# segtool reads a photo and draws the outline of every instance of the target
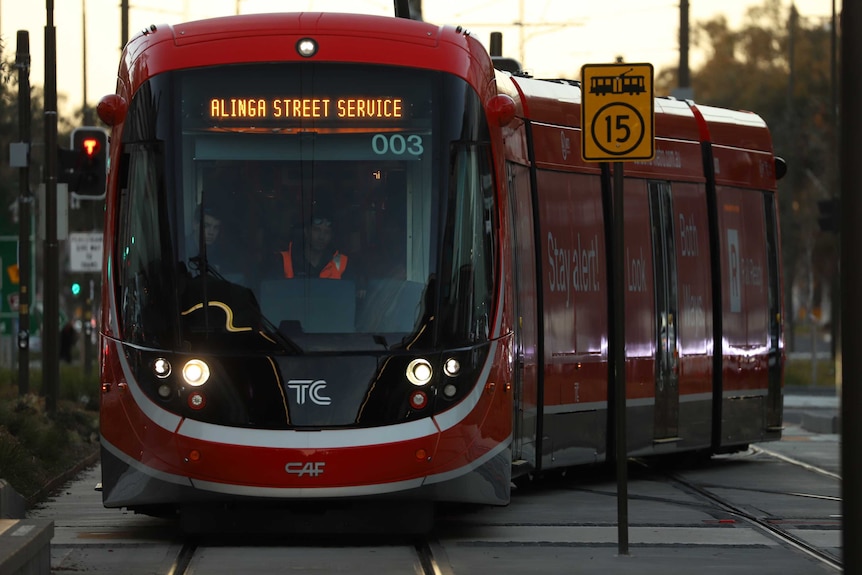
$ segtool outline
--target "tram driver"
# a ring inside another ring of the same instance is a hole
[[[349,266],[349,257],[333,246],[334,222],[332,215],[329,210],[318,208],[313,211],[312,216],[303,230],[303,240],[298,247],[292,240],[284,251],[279,252],[279,260],[283,277],[289,279],[297,277],[317,277],[325,279],[340,279],[344,278]]]

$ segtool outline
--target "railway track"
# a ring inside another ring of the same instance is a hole
[[[824,494],[755,487],[735,487],[714,483],[706,483],[692,480],[679,473],[672,472],[666,474],[668,481],[690,494],[705,501],[731,516],[747,523],[783,544],[793,548],[834,570],[839,572],[843,571],[842,559],[820,545],[799,534],[820,527],[824,527],[830,530],[840,528],[840,517],[826,517],[818,521],[786,519],[756,512],[752,506],[737,503],[731,497],[719,495],[720,491],[729,491],[755,493],[793,498],[807,498],[840,503],[840,497]],[[840,475],[762,447],[751,447],[748,452],[754,456],[772,458],[812,473],[841,481]]]
[[[727,499],[717,496],[705,488],[696,485],[680,477],[672,476],[670,480],[685,487],[686,490],[712,502],[723,510],[755,526],[781,542],[791,546],[813,558],[840,572],[843,568],[841,560],[830,553],[807,541],[803,538],[795,535],[789,530],[769,518],[759,517],[734,504]]]
[[[103,509],[92,487],[100,471],[94,468],[64,490],[57,504],[33,512],[34,517],[51,518],[55,523],[51,562],[54,572],[121,572],[130,575],[216,575],[242,573],[352,573],[356,575],[400,575],[404,573],[444,575],[491,572],[501,575],[556,575],[578,564],[582,573],[632,573],[635,565],[649,566],[662,572],[698,572],[702,575],[759,572],[765,566],[784,575],[824,575],[841,571],[840,478],[812,464],[828,456],[832,462],[837,455],[834,443],[792,443],[793,447],[808,445],[817,457],[805,457],[803,452],[774,445],[674,468],[639,461],[629,467],[629,555],[619,554],[615,478],[601,469],[573,469],[520,488],[508,507],[466,508],[461,505],[440,509],[433,530],[427,535],[412,535],[400,530],[370,534],[367,528],[378,512],[363,514],[362,530],[339,535],[277,532],[269,519],[256,526],[264,532],[211,522],[212,533],[187,535],[178,522]],[[299,530],[307,527],[308,515],[288,522]],[[412,522],[416,517],[400,507],[401,518]],[[330,521],[332,531],[346,526],[340,521]]]
[[[369,558],[376,556],[384,559],[376,573],[414,573],[418,575],[454,575],[454,571],[448,563],[445,552],[439,542],[432,539],[420,539],[410,544],[323,547],[319,545],[280,547],[257,546],[255,556],[278,554],[278,562],[269,561],[269,565],[254,565],[248,572],[263,573],[280,573],[284,564],[290,564],[293,572],[319,572],[329,566],[328,572],[342,572],[339,566],[361,561],[367,570]],[[220,545],[216,542],[188,541],[181,546],[172,565],[168,569],[165,575],[192,575],[196,573],[215,573],[213,566],[219,564],[224,554],[251,555],[247,544],[236,547]]]

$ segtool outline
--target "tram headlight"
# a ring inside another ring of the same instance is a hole
[[[183,366],[182,373],[184,381],[189,385],[195,387],[200,386],[206,383],[210,375],[210,370],[207,364],[203,360],[197,359],[191,359]]]
[[[406,372],[406,377],[413,385],[420,386],[428,384],[432,380],[433,370],[431,364],[426,360],[422,358],[418,358],[413,360],[408,364]]]
[[[443,366],[443,370],[446,375],[450,377],[456,377],[460,372],[461,367],[459,362],[456,358],[452,357],[445,361]]]
[[[305,37],[299,40],[296,45],[296,49],[299,55],[303,57],[308,58],[314,56],[318,50],[318,45],[316,41],[310,38]]]
[[[164,358],[156,358],[153,363],[153,370],[156,377],[160,379],[164,379],[171,375],[172,368],[170,362]]]

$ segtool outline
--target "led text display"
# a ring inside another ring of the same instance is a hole
[[[351,120],[373,119],[382,120],[390,119],[395,120],[404,118],[404,102],[402,98],[339,98],[335,99],[325,98],[266,98],[244,97],[242,98],[213,98],[209,100],[209,115],[211,119],[298,119],[322,119]]]

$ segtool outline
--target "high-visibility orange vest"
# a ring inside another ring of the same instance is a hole
[[[341,279],[347,265],[348,260],[347,256],[341,254],[336,250],[332,258],[320,272],[319,277],[327,279]],[[294,274],[292,258],[292,241],[287,250],[280,252],[283,260],[284,277],[288,279],[294,278]]]

